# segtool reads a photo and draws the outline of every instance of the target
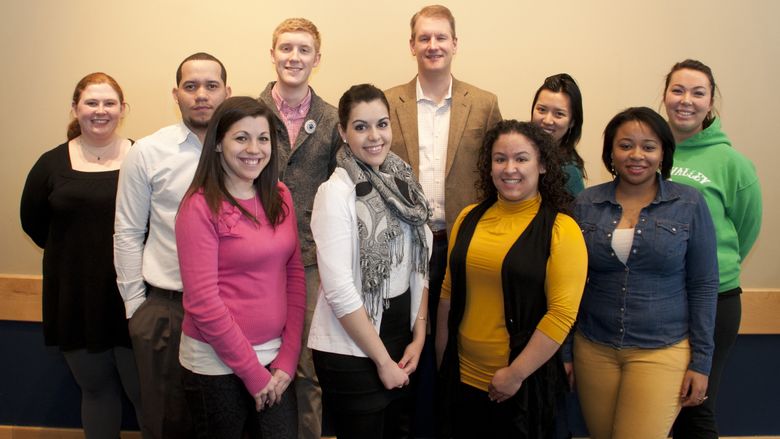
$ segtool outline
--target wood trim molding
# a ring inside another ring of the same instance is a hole
[[[741,297],[742,309],[742,317],[739,334],[780,334],[780,289],[745,289]]]
[[[0,320],[10,320],[36,322],[40,322],[42,318],[41,287],[41,276],[9,275],[0,275]]]
[[[41,276],[9,275],[0,275],[0,320],[7,320],[37,322],[41,322]],[[780,334],[780,288],[772,289],[746,289],[742,295],[742,320],[739,334]]]

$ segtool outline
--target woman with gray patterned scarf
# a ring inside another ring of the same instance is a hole
[[[427,271],[432,235],[427,225],[429,209],[421,188],[412,173],[410,166],[390,151],[392,138],[388,103],[382,91],[372,85],[362,84],[351,87],[341,98],[339,104],[339,131],[345,144],[337,156],[337,167],[329,180],[320,186],[314,201],[311,226],[316,245],[321,284],[308,342],[323,393],[323,406],[330,413],[338,438],[391,438],[406,437],[409,428],[408,403],[408,378],[416,369],[424,343],[427,311]]]

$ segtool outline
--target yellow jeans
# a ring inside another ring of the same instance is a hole
[[[592,439],[656,439],[667,438],[671,427],[681,408],[680,390],[690,359],[690,347],[687,339],[668,347],[656,349],[626,348],[621,350],[589,341],[580,334],[576,334],[574,344],[574,369],[577,389],[584,417]]]

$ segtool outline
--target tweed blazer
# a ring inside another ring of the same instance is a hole
[[[296,140],[295,148],[291,148],[289,135],[281,118],[271,93],[274,82],[270,82],[258,98],[260,102],[265,104],[273,112],[278,146],[279,176],[291,192],[296,215],[303,262],[304,266],[316,265],[316,250],[310,226],[313,203],[319,185],[326,181],[335,168],[336,153],[341,146],[341,139],[337,131],[338,120],[337,109],[323,100],[312,91],[311,106]],[[305,128],[311,120],[317,125],[312,133],[308,133]]]
[[[475,184],[478,180],[477,159],[486,131],[494,126],[501,118],[496,95],[452,78],[452,96],[446,165],[445,190],[445,217],[448,233],[461,210],[467,206],[476,202],[478,196]],[[419,179],[419,152],[416,77],[409,82],[389,89],[385,93],[389,103],[393,138],[391,150],[411,165]]]

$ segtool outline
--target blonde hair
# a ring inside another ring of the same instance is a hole
[[[288,18],[281,22],[276,28],[273,33],[272,40],[272,48],[275,48],[279,35],[289,32],[303,32],[308,33],[313,36],[315,52],[319,53],[321,44],[321,38],[318,29],[310,20],[303,18]]]
[[[451,28],[453,38],[456,37],[454,16],[448,8],[442,5],[430,5],[424,7],[419,11],[413,15],[410,21],[411,33],[411,39],[414,40],[415,36],[415,25],[417,20],[421,17],[427,17],[442,18],[448,20]]]

